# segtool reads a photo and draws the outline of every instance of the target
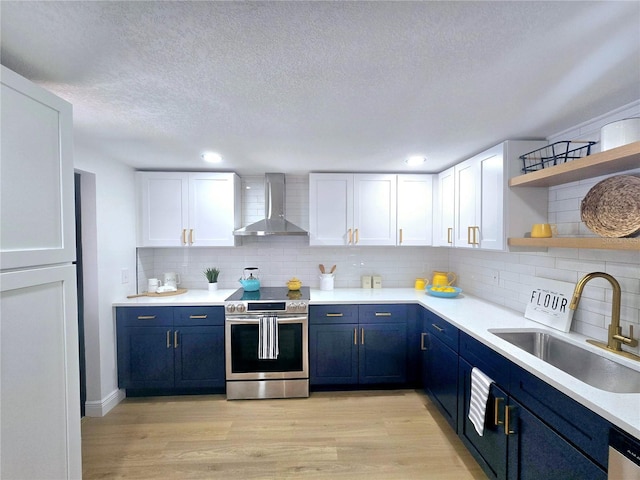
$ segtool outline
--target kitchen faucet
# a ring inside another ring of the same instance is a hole
[[[613,290],[611,322],[608,328],[608,340],[607,344],[602,343],[594,340],[587,340],[588,342],[601,348],[605,348],[621,355],[636,359],[640,359],[640,357],[629,352],[623,351],[621,347],[622,343],[629,346],[634,347],[638,345],[638,340],[633,338],[633,326],[629,325],[629,337],[622,335],[622,328],[620,324],[621,296],[621,288],[617,280],[612,276],[603,272],[592,272],[584,276],[576,285],[569,307],[572,310],[576,310],[578,306],[584,286],[594,278],[603,278],[611,284]]]

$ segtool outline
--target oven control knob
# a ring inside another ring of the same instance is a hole
[[[246,308],[244,304],[238,304],[236,308],[237,311],[241,313],[245,312]]]
[[[226,311],[230,313],[236,312],[235,311],[235,305],[231,304],[226,306]]]

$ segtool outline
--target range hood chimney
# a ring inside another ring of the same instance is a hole
[[[239,236],[296,235],[308,236],[309,233],[285,219],[285,175],[282,173],[267,173],[265,176],[265,218],[238,230],[234,231],[234,235]]]

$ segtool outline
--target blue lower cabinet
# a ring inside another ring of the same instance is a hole
[[[174,358],[172,346],[172,329],[168,327],[160,327],[147,326],[143,327],[124,327],[118,331],[118,364],[119,384],[120,388],[169,388],[174,386]]]
[[[509,412],[511,427],[508,437],[508,480],[514,480],[604,480],[608,477],[604,469],[596,464],[528,410],[512,398],[509,402]]]
[[[489,478],[496,479],[506,479],[507,469],[507,438],[504,427],[504,412],[509,398],[507,393],[494,384],[490,388],[482,437],[476,430],[475,426],[468,418],[471,392],[471,373],[472,367],[468,362],[461,358],[459,363],[460,371],[460,396],[461,400],[459,436],[467,448],[481,466]]]
[[[117,333],[118,383],[120,388],[142,391],[164,391],[169,393],[173,390],[186,389],[216,389],[223,391],[225,384],[224,359],[224,312],[222,307],[118,307],[116,311]]]
[[[457,430],[458,414],[458,354],[445,344],[437,337],[431,333],[427,333],[423,341],[424,347],[424,364],[426,385],[426,390],[444,417],[454,430]]]
[[[407,325],[407,308],[402,305],[312,305],[310,309],[309,345],[310,365],[310,385],[317,385],[401,384],[407,381],[408,344]]]
[[[358,345],[357,340],[358,324],[339,324],[331,323],[329,324],[312,324],[309,328],[310,383],[317,385],[354,385],[358,383]]]
[[[224,352],[224,326],[205,326],[193,327],[189,326],[174,330],[175,344],[174,342],[175,387],[189,388],[222,387],[225,383],[225,371],[224,358],[214,352]]]
[[[468,335],[460,333],[459,388],[459,437],[483,469],[489,478],[505,480],[562,480],[605,479],[608,432],[610,424],[600,417]],[[487,404],[483,435],[479,435],[468,418],[471,390],[471,369],[476,366],[495,381],[491,386]]]

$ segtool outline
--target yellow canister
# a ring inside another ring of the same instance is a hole
[[[424,290],[426,285],[425,279],[419,278],[415,280],[414,287],[417,290]]]

